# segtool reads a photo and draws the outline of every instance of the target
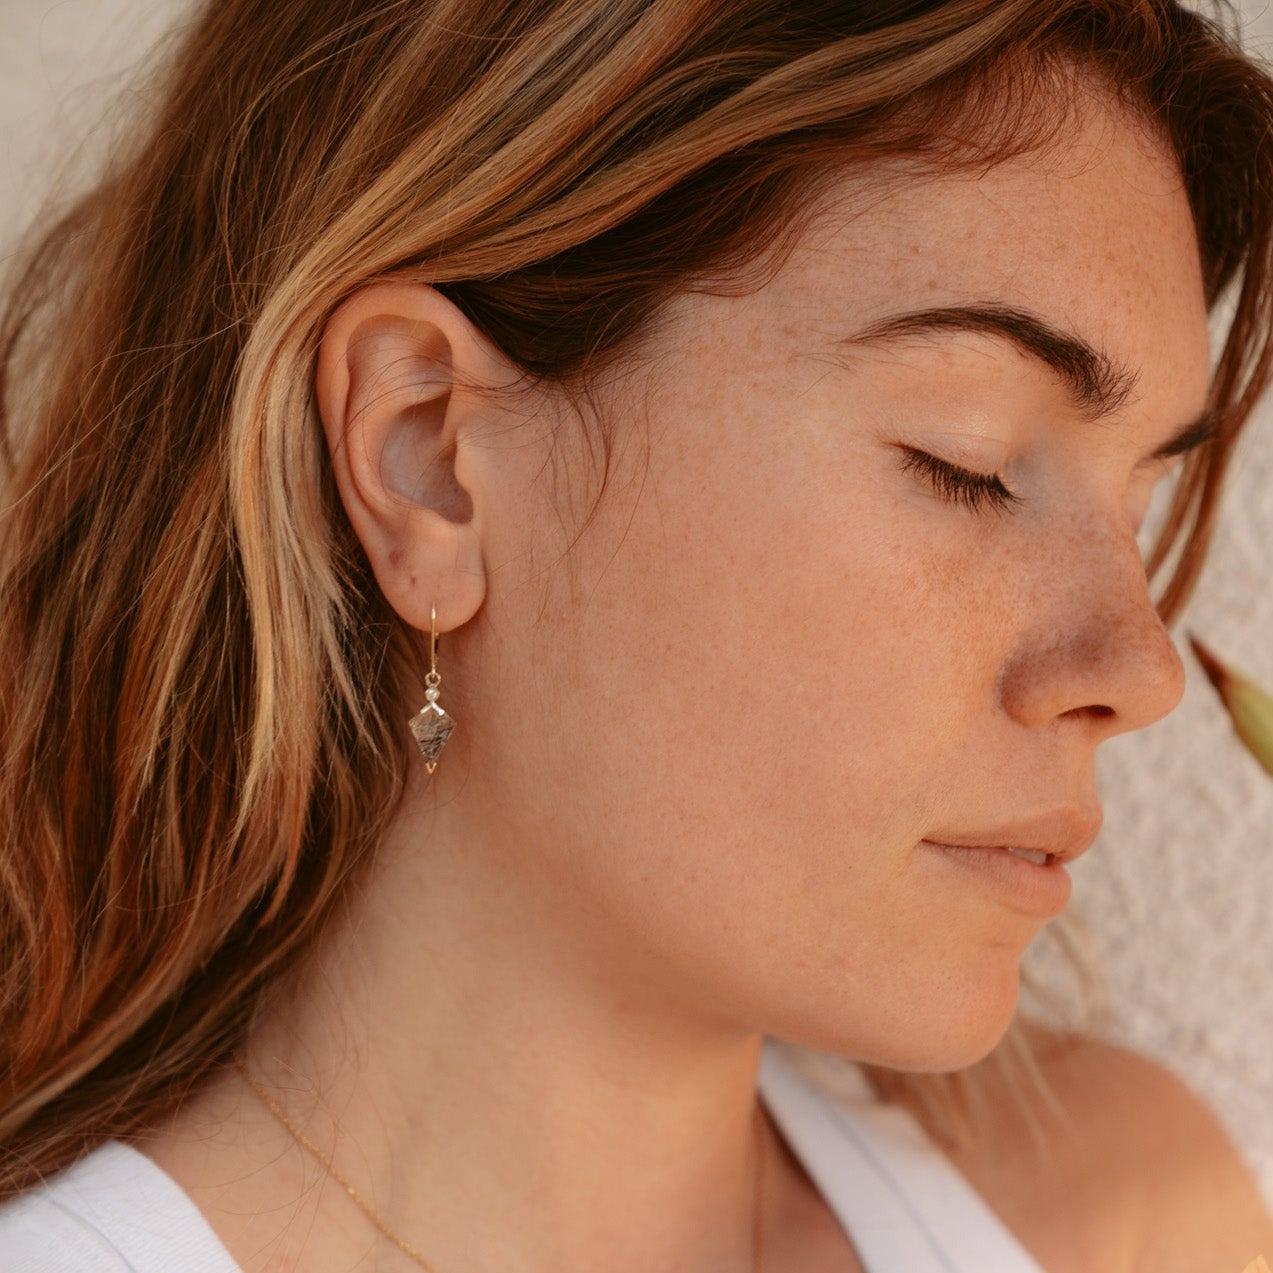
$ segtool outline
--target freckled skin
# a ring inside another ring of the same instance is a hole
[[[584,940],[639,972],[640,991],[885,1064],[936,1069],[974,1061],[996,1043],[1016,1006],[1018,957],[1041,926],[974,893],[938,887],[914,845],[934,828],[976,828],[1063,800],[1094,804],[1093,755],[1102,739],[1155,722],[1179,702],[1183,665],[1151,606],[1134,532],[1149,491],[1132,480],[1133,462],[1203,401],[1207,380],[1206,318],[1189,210],[1172,168],[1116,119],[1099,118],[1064,156],[1015,161],[984,176],[903,185],[851,216],[828,216],[774,283],[756,296],[680,298],[649,367],[614,394],[629,445],[596,523],[573,548],[571,569],[540,579],[561,544],[552,517],[530,517],[509,469],[537,471],[539,458],[508,447],[486,505],[492,627],[527,634],[498,678],[486,663],[466,729],[479,751],[457,818],[478,817],[488,798],[515,821],[519,857],[579,900],[581,922],[600,928]],[[1033,306],[1104,345],[1143,373],[1120,427],[1085,425],[1045,370],[980,337],[837,355],[834,338],[891,309],[988,295]],[[1018,511],[996,520],[941,502],[920,474],[901,472],[889,441],[903,437],[939,452],[950,432],[1025,499]],[[470,640],[454,636],[451,666],[466,678]]]
[[[944,1070],[976,1062],[996,1045],[1017,1007],[1019,958],[1043,924],[934,869],[917,841],[1066,803],[1094,806],[1094,753],[1103,739],[1156,722],[1180,701],[1184,668],[1150,601],[1134,530],[1150,495],[1133,464],[1203,403],[1209,374],[1206,315],[1189,207],[1169,159],[1097,101],[1058,155],[1021,157],[984,174],[894,181],[849,174],[790,263],[758,294],[677,297],[647,357],[604,396],[618,446],[598,516],[578,535],[596,477],[573,417],[551,390],[518,409],[416,377],[417,400],[390,391],[415,352],[441,353],[463,374],[506,381],[511,369],[453,305],[422,284],[369,284],[329,321],[316,381],[328,439],[353,431],[332,457],[343,502],[390,604],[428,640],[430,603],[437,603],[442,701],[457,723],[431,779],[419,765],[349,927],[334,933],[322,975],[260,1029],[254,1053],[324,1077],[375,1181],[393,1179],[400,1223],[429,1238],[437,1267],[744,1267],[748,1108],[759,1032],[910,1070]],[[1118,427],[1086,425],[1044,368],[981,336],[846,352],[834,340],[893,309],[987,298],[1034,307],[1142,372]],[[1024,503],[1000,518],[943,502],[923,475],[899,467],[898,440],[1001,474]],[[318,1273],[365,1246],[366,1219],[325,1210],[303,1216]],[[286,1187],[225,1149],[222,1176],[263,1197]],[[348,1021],[360,1052],[360,1086],[341,1077]],[[199,1174],[170,1142],[167,1166],[189,1182]],[[773,1188],[793,1198],[802,1186],[788,1161]],[[285,1146],[262,1124],[259,1154]],[[634,1229],[634,1206],[661,1220]],[[240,1225],[228,1196],[222,1232]]]

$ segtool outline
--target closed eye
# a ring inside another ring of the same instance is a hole
[[[1022,497],[1007,488],[998,474],[982,474],[961,467],[919,449],[903,444],[896,444],[903,455],[902,467],[904,471],[916,470],[922,473],[942,498],[953,503],[961,503],[976,512],[990,511],[1003,512],[1022,502]]]

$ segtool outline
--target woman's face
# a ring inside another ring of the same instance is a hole
[[[1060,151],[1008,161],[982,176],[845,179],[841,199],[772,282],[750,296],[680,296],[650,351],[607,397],[617,451],[595,518],[582,530],[573,517],[590,502],[596,471],[564,404],[508,427],[459,428],[455,471],[480,532],[486,594],[472,621],[440,636],[439,667],[458,727],[433,779],[441,801],[431,824],[510,877],[516,917],[626,1004],[653,1005],[902,1068],[939,1070],[976,1061],[997,1043],[1016,1008],[1019,957],[1048,917],[1022,908],[921,840],[984,836],[1004,824],[1045,814],[1080,848],[1099,830],[1093,759],[1101,740],[1160,720],[1181,698],[1184,668],[1150,601],[1136,530],[1167,463],[1143,460],[1203,407],[1209,375],[1207,318],[1190,209],[1171,162],[1119,115],[1094,108]],[[1105,356],[1083,402],[1045,356],[988,331],[939,330],[852,344],[853,333],[899,312],[949,306],[1010,307],[1093,345]],[[902,445],[1001,479],[1017,500],[1004,509],[947,498]],[[1098,389],[1114,397],[1109,419],[1092,419]]]

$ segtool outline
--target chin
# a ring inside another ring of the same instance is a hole
[[[994,1029],[966,1032],[961,1035],[930,1039],[909,1048],[896,1050],[893,1059],[870,1062],[902,1071],[920,1073],[941,1073],[959,1070],[975,1065],[985,1059],[1000,1043],[1010,1023],[1010,1018],[1000,1026],[997,1022]]]
[[[833,1053],[861,1062],[907,1072],[938,1073],[962,1069],[980,1062],[998,1046],[1017,1012],[1020,983],[1017,961],[1005,958],[1003,967],[989,970],[983,965],[963,979],[946,974],[928,984],[912,982],[910,994],[893,993],[885,1002],[872,1004],[868,1021],[860,999],[855,997],[855,1011],[839,1017],[824,1010],[816,1015],[806,1012],[799,1021],[785,1020],[770,1032],[800,1046]]]
[[[971,986],[962,994],[952,993],[931,1002],[928,1011],[915,1013],[925,1028],[909,1030],[890,1051],[893,1059],[882,1059],[877,1063],[901,1070],[936,1073],[963,1069],[983,1061],[1000,1043],[1015,1017],[1019,996],[1019,975],[1017,965],[1013,960],[1006,976],[988,977],[984,982]]]

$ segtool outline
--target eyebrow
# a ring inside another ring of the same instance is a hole
[[[919,336],[966,332],[990,335],[1007,341],[1019,351],[1044,364],[1064,385],[1077,409],[1092,422],[1108,420],[1126,403],[1138,381],[1139,373],[1114,359],[1075,332],[1064,330],[1032,310],[989,301],[918,309],[884,316],[836,343],[847,347]],[[1165,459],[1194,450],[1217,436],[1219,420],[1216,409],[1210,404],[1145,457],[1145,461]]]

